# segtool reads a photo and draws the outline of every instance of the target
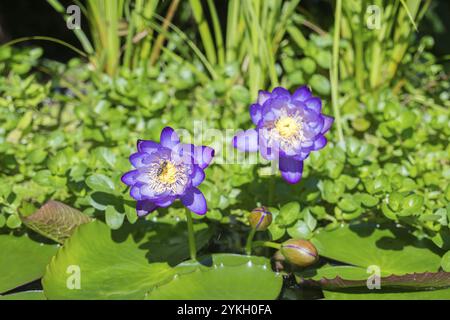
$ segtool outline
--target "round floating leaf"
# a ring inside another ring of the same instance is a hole
[[[318,282],[325,279],[329,280],[334,279],[338,277],[342,279],[349,280],[360,280],[367,279],[371,273],[368,273],[366,268],[357,267],[353,266],[332,266],[327,264],[317,269],[308,269],[302,272],[296,273],[296,278],[299,283],[303,283],[310,280],[316,281]],[[380,273],[381,276],[388,276],[389,274]]]
[[[46,298],[43,292],[44,291],[25,291],[27,292],[22,292],[1,296],[0,294],[0,300],[46,300]]]
[[[383,273],[375,268],[363,268],[351,266],[324,266],[318,269],[306,271],[297,275],[297,280],[304,285],[308,285],[319,286],[326,290],[339,290],[351,288],[367,288],[368,282],[373,280],[375,276],[379,277],[381,288],[393,288],[405,290],[435,290],[450,287],[450,272],[435,272],[413,273],[401,275],[391,275],[388,273]]]
[[[232,254],[216,254],[211,257],[209,263],[204,261],[203,264],[191,261],[180,265],[175,268],[176,274],[171,281],[156,287],[149,293],[147,299],[164,300],[168,299],[205,300],[212,300],[216,299],[225,300],[247,300],[254,299],[261,300],[276,299],[280,293],[283,281],[281,276],[271,270],[270,262],[267,258],[261,257],[236,255]]]
[[[335,300],[450,300],[450,288],[445,289],[436,290],[428,291],[413,291],[407,292],[403,291],[383,290],[384,289],[379,290],[375,289],[371,290],[366,290],[362,292],[343,292],[323,291],[326,299]]]
[[[60,243],[63,243],[65,239],[69,238],[77,226],[91,221],[91,219],[86,215],[77,210],[57,201],[49,201],[32,215],[20,217],[26,226],[46,237]]]
[[[38,279],[42,277],[45,271],[47,265],[57,250],[57,245],[48,245],[34,240],[25,235],[18,237],[11,235],[0,235],[0,294]]]
[[[434,272],[438,271],[441,260],[439,254],[435,252],[430,242],[425,240],[419,241],[404,229],[393,227],[382,227],[378,228],[372,224],[361,223],[348,226],[344,226],[331,231],[323,231],[315,235],[312,241],[317,248],[320,255],[331,259],[366,268],[372,265],[378,266],[382,272],[399,275],[408,273],[421,272]]]
[[[44,292],[47,298],[52,299],[143,299],[146,293],[155,285],[173,275],[173,269],[169,267],[167,263],[149,263],[146,250],[140,248],[131,233],[125,234],[115,234],[103,223],[96,221],[78,227],[72,237],[65,242],[64,246],[53,259],[47,269],[43,282]]]

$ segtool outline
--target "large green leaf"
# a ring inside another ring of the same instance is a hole
[[[146,250],[139,248],[139,244],[134,240],[131,233],[120,239],[114,236],[111,230],[103,223],[95,221],[87,224],[80,226],[66,242],[62,248],[51,262],[43,279],[44,292],[47,298],[52,299],[143,299],[146,293],[150,288],[173,274],[173,270],[165,263],[149,263]]]
[[[450,300],[450,288],[446,289],[437,290],[429,291],[422,291],[400,292],[391,291],[380,289],[382,290],[368,290],[361,292],[342,292],[324,291],[324,295],[326,299],[335,300]]]
[[[184,230],[186,225],[179,223],[174,225],[162,223],[155,223],[139,220],[136,224],[123,226],[120,230],[112,231],[104,223],[96,221],[80,226],[66,242],[49,266],[43,281],[45,295],[50,299],[143,299],[146,293],[155,285],[170,279],[176,272],[167,264],[167,260],[175,265],[189,256],[187,235]],[[198,235],[197,243],[199,248],[205,245],[209,239],[210,233],[205,224],[194,224]],[[76,289],[76,282],[72,282],[78,273],[80,288]]]
[[[177,274],[173,277],[171,281],[156,287],[149,293],[147,299],[163,300],[170,299],[187,299],[212,300],[216,299],[227,300],[237,300],[256,299],[265,300],[277,298],[281,290],[282,284],[282,277],[271,270],[270,260],[263,257],[245,256],[230,254],[214,254],[207,265],[191,261],[180,265],[175,268]]]
[[[26,234],[21,236],[7,235],[0,235],[0,294],[43,277],[46,267],[57,250],[57,245],[44,244],[38,240],[33,240]]]
[[[338,277],[342,279],[349,280],[360,280],[367,279],[370,275],[365,268],[358,267],[352,266],[338,266],[324,265],[319,268],[315,269],[307,269],[301,272],[295,274],[296,278],[299,283],[303,283],[310,280],[316,281],[320,281],[324,279],[334,279]],[[380,276],[388,276],[388,273],[381,273]]]
[[[141,248],[149,251],[148,257],[151,262],[167,261],[172,267],[189,258],[189,246],[186,223],[182,222],[182,223],[171,224],[165,223],[146,223],[144,228],[140,231],[146,234],[139,242]],[[214,233],[214,228],[205,223],[195,223],[194,226],[197,250],[199,250],[207,244]]]
[[[378,266],[382,273],[400,275],[408,273],[421,272],[436,272],[439,268],[441,260],[439,253],[435,251],[435,247],[427,241],[420,241],[403,229],[392,227],[393,228],[381,227],[366,223],[361,223],[353,225],[340,227],[332,231],[322,231],[315,236],[312,241],[317,248],[320,255],[331,259],[366,268],[372,265]]]
[[[44,291],[24,291],[26,292],[22,292],[1,296],[0,294],[0,300],[46,300],[45,296],[43,292]]]
[[[49,201],[32,215],[23,217],[23,215],[21,218],[25,225],[37,232],[57,242],[62,243],[71,235],[76,227],[92,220],[88,216],[77,210],[60,202],[54,201]]]
[[[363,268],[351,266],[325,266],[317,269],[313,272],[307,271],[297,276],[297,280],[303,285],[307,285],[318,286],[326,290],[338,290],[350,288],[367,288],[367,281],[375,274],[371,271],[367,272],[367,270]],[[401,275],[389,275],[380,273],[380,286],[384,288],[395,288],[405,290],[433,290],[446,288],[450,287],[450,273],[441,271],[437,272],[414,273]],[[310,274],[313,276],[309,278]]]

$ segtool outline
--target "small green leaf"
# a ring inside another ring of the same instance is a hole
[[[358,202],[354,200],[353,196],[349,195],[347,195],[341,199],[338,203],[339,208],[346,212],[352,212],[359,208]]]
[[[271,235],[272,239],[273,240],[277,240],[283,237],[286,231],[285,228],[283,228],[274,223],[272,223],[269,227],[268,229]]]
[[[360,202],[363,205],[366,207],[373,207],[377,205],[379,201],[377,200],[379,199],[366,193],[359,193],[355,195],[355,199]]]
[[[314,74],[311,78],[310,80],[310,84],[312,88],[320,94],[323,95],[328,95],[330,92],[330,83],[328,79],[322,75],[318,74]]]
[[[294,226],[288,228],[287,231],[289,235],[293,238],[298,239],[305,239],[307,240],[311,238],[313,234],[311,230],[306,223],[302,220],[298,220],[295,224]]]
[[[6,222],[7,227],[11,229],[16,229],[20,227],[22,223],[18,215],[14,214],[9,216]]]
[[[109,193],[111,193],[115,191],[115,186],[112,180],[108,177],[102,174],[93,174],[86,179],[86,183],[91,189],[95,191],[99,191]]]
[[[441,265],[442,269],[447,272],[450,272],[450,251],[447,251],[449,252],[445,253],[443,257],[442,256]]]
[[[109,205],[106,207],[105,214],[105,219],[107,224],[112,230],[116,230],[120,228],[122,225],[124,220],[125,214],[120,213],[116,211],[116,210],[113,206]]]
[[[308,226],[308,228],[312,231],[316,228],[317,224],[317,221],[309,211],[308,208],[305,212],[303,219]]]
[[[300,211],[300,204],[297,202],[290,202],[281,207],[281,208],[279,213],[276,218],[276,223],[280,226],[286,226],[290,225],[296,221],[299,217]]]

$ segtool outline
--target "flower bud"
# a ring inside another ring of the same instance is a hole
[[[263,231],[267,229],[271,223],[272,221],[272,214],[271,214],[266,207],[259,207],[252,210],[248,218],[250,224],[252,228],[256,229],[258,231]]]
[[[290,239],[286,241],[281,245],[281,252],[286,259],[291,263],[298,266],[304,267],[314,264],[318,259],[318,254],[317,250],[311,242],[304,240]]]

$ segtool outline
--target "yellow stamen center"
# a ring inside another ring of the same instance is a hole
[[[167,184],[173,184],[176,180],[177,170],[175,166],[170,162],[166,161],[165,163],[164,161],[158,171],[158,177],[161,182]]]
[[[283,117],[276,121],[275,126],[275,128],[278,132],[283,138],[289,138],[297,134],[300,129],[301,129],[300,125],[296,120],[291,117],[285,116],[287,117]]]

